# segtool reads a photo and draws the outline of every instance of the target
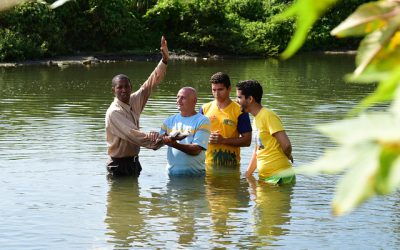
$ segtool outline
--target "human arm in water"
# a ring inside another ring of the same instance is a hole
[[[280,145],[284,153],[293,164],[292,148],[291,143],[285,131],[280,131],[273,134],[273,135],[276,139]]]
[[[254,172],[257,167],[256,150],[256,146],[253,151],[253,153],[250,161],[248,165],[247,172],[246,170],[245,176],[248,177],[252,176]]]

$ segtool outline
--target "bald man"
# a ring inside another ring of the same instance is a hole
[[[168,174],[171,176],[203,176],[205,173],[205,150],[207,149],[210,132],[210,122],[207,117],[195,111],[195,107],[197,102],[197,93],[195,89],[191,87],[182,87],[177,94],[177,107],[180,112],[167,118],[163,123],[159,134],[165,134],[163,141],[168,147],[167,153],[168,165],[167,163]]]
[[[120,74],[115,76],[112,80],[112,91],[115,97],[107,111],[105,120],[106,130],[106,136],[108,151],[110,159],[107,165],[108,172],[113,176],[139,176],[142,169],[138,157],[141,146],[147,148],[156,149],[163,145],[157,140],[158,134],[157,132],[146,133],[139,130],[139,121],[140,115],[143,110],[152,91],[162,80],[166,74],[167,62],[169,58],[169,54],[166,40],[163,36],[161,39],[161,50],[162,58],[148,78],[138,90],[132,93],[132,85],[130,80],[126,75]]]

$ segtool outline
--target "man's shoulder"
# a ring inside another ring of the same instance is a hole
[[[232,105],[236,108],[241,108],[240,104],[233,100],[232,101]]]
[[[113,112],[117,112],[121,110],[121,108],[115,100],[109,105],[109,106],[106,112],[107,117],[108,116],[112,114]]]
[[[280,122],[280,117],[272,110],[265,107],[263,107],[260,111],[255,118],[257,121],[265,123],[268,122],[268,123],[274,120],[279,120]]]
[[[209,125],[211,124],[210,119],[206,116],[202,114],[199,113],[197,114],[195,119],[197,120],[198,124]]]
[[[237,103],[237,102],[233,101],[232,100],[231,105],[232,110],[240,115],[240,114],[244,113],[242,110],[241,106]]]
[[[233,101],[232,101],[227,108],[227,113],[230,114],[231,118],[240,118],[238,117],[248,116],[248,114],[247,112],[243,112],[241,107],[237,102]]]
[[[211,102],[204,103],[201,108],[202,108],[203,112],[204,115],[212,106],[215,101],[209,101]]]
[[[179,116],[179,112],[178,114],[174,114],[169,116],[165,119],[165,122],[171,122],[177,119],[178,119]]]
[[[198,113],[194,116],[196,116],[196,119],[203,120],[208,120],[209,122],[209,118],[207,116],[200,113]]]
[[[270,109],[266,107],[263,107],[261,110],[261,114],[271,116],[271,115],[274,116],[278,116],[277,113]]]

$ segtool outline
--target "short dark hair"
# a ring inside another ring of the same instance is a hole
[[[124,81],[124,80],[128,82],[131,87],[132,85],[130,81],[130,80],[127,75],[121,74],[117,74],[119,75],[114,76],[112,80],[112,87],[115,87],[119,81]]]
[[[230,79],[228,75],[225,73],[221,72],[217,72],[211,76],[210,81],[213,84],[222,84],[228,89],[231,85]]]
[[[263,93],[263,89],[260,83],[256,80],[243,80],[245,81],[241,81],[236,84],[237,89],[241,91],[243,95],[247,98],[250,96],[252,96],[255,100],[257,103],[261,104],[261,101]]]

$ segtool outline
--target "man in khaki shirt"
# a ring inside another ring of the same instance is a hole
[[[140,88],[136,92],[132,93],[132,85],[128,77],[122,74],[116,75],[112,80],[112,91],[115,97],[107,111],[105,119],[106,131],[106,137],[108,149],[108,154],[111,158],[107,165],[107,169],[110,174],[114,176],[121,176],[128,175],[139,176],[140,172],[142,168],[138,159],[138,155],[140,150],[140,146],[152,149],[159,149],[163,144],[162,140],[157,140],[160,135],[156,132],[144,133],[139,130],[139,121],[140,115],[143,110],[152,91],[161,81],[165,76],[169,54],[166,40],[163,36],[161,39],[161,49],[162,59],[154,70]]]

